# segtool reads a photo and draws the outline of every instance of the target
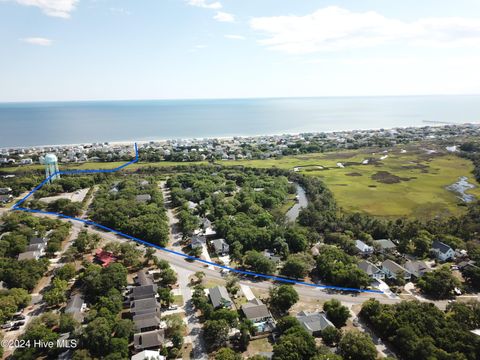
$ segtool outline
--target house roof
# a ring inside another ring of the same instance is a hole
[[[451,247],[444,243],[436,240],[432,242],[432,248],[439,251],[444,254],[446,254],[449,250],[453,250]]]
[[[364,260],[358,264],[358,268],[360,269],[369,275],[372,275],[381,272],[381,270],[375,265],[368,261]]]
[[[393,261],[388,259],[389,260],[385,260],[382,264],[383,267],[387,269],[392,273],[398,273],[407,272],[408,274],[408,270],[403,267],[397,263]]]
[[[405,263],[405,268],[412,274],[416,277],[421,277],[424,273],[432,271],[432,270],[424,261],[410,260]]]
[[[157,286],[154,284],[150,284],[152,285],[138,286],[132,289],[132,296],[136,301],[137,299],[136,298],[154,297],[156,295],[157,291]]]
[[[143,360],[147,359],[152,360],[165,360],[165,356],[160,355],[158,351],[146,350],[144,350],[136,354],[131,357],[131,360]]]
[[[151,277],[146,274],[145,271],[142,270],[137,272],[136,279],[135,279],[138,284],[142,286],[148,285],[152,285],[153,283]]]
[[[112,262],[116,259],[112,252],[105,251],[101,249],[98,249],[95,254],[95,258],[101,263],[103,267],[106,267]]]
[[[80,312],[84,302],[83,296],[78,293],[72,296],[71,296],[69,300],[65,309],[65,313],[69,313]]]
[[[137,331],[141,331],[141,329],[149,328],[154,327],[158,327],[160,323],[160,319],[156,316],[147,315],[149,316],[142,318],[134,320],[134,324]]]
[[[375,240],[375,243],[379,245],[381,249],[385,250],[394,249],[396,248],[396,245],[391,240],[387,239],[381,239],[379,240]]]
[[[47,244],[47,239],[43,238],[35,237],[31,239],[30,240],[29,244],[31,245],[36,244]]]
[[[39,251],[45,248],[45,244],[43,243],[39,243],[41,244],[32,244],[28,246],[26,250],[29,251]]]
[[[312,313],[308,313],[304,311],[299,312],[296,317],[296,318],[307,330],[312,332],[316,332],[324,330],[327,326],[335,326],[331,323],[323,312]]]
[[[360,240],[355,240],[356,248],[362,252],[368,252],[373,250],[373,248],[362,241]]]
[[[133,311],[150,310],[156,310],[158,306],[158,304],[155,298],[153,297],[149,298],[137,300],[133,301],[132,304],[131,308]]]
[[[242,310],[248,320],[249,319],[263,318],[271,316],[269,311],[266,305],[264,304],[259,300],[255,298],[255,299],[252,300],[243,305],[242,306]]]
[[[156,330],[142,333],[138,333],[134,335],[134,344],[135,348],[140,349],[159,347],[163,344],[164,340],[164,329],[160,329]]]
[[[215,287],[210,289],[209,291],[210,299],[214,308],[220,307],[226,305],[226,303],[231,303],[232,301],[228,293],[227,289],[223,286],[217,286]]]
[[[38,259],[36,258],[40,257],[40,253],[37,251],[27,251],[19,254],[17,259],[20,261],[21,260],[25,260]]]
[[[211,241],[211,242],[214,247],[216,252],[223,252],[225,248],[227,252],[229,248],[229,247],[228,243],[223,238],[221,239],[216,239]]]

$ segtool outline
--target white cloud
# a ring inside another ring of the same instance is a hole
[[[409,45],[432,46],[465,46],[480,45],[480,19],[469,19],[457,17],[445,18],[427,18],[418,20],[414,22],[405,22],[395,19],[387,18],[382,15],[372,11],[357,13],[333,5],[304,16],[282,16],[253,18],[250,23],[252,29],[267,34],[267,38],[260,40],[259,43],[271,49],[291,53],[311,53],[323,51],[333,51],[356,48],[371,47],[395,41],[403,41]]]
[[[221,22],[234,22],[235,20],[235,19],[234,15],[229,13],[218,11],[214,17],[213,18],[218,21]]]
[[[68,18],[70,17],[70,13],[75,9],[75,5],[80,0],[13,0],[19,4],[27,6],[32,6],[40,8],[46,15],[55,17]]]
[[[53,41],[50,39],[39,37],[31,37],[22,39],[20,39],[24,42],[35,45],[44,46],[48,46],[52,45]]]
[[[235,40],[245,40],[246,38],[244,36],[240,35],[233,35],[227,34],[229,35],[224,35],[225,38]]]
[[[222,4],[219,2],[218,1],[210,3],[207,3],[207,0],[188,0],[188,4],[192,6],[204,8],[213,9],[218,9],[222,8]]]

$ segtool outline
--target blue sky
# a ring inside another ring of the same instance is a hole
[[[109,99],[231,98],[294,96],[351,96],[441,94],[480,94],[480,2],[476,0],[361,0],[40,0],[0,0],[0,101],[104,100]]]

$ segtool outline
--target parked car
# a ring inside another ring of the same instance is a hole
[[[17,315],[14,315],[13,318],[15,320],[24,320],[26,319],[25,315],[21,314]]]
[[[15,322],[14,326],[21,326],[25,325],[25,321],[19,321]]]
[[[12,327],[13,326],[12,322],[9,322],[4,324],[0,327],[3,329],[8,329]]]
[[[15,331],[20,329],[20,326],[17,326],[15,325],[11,327],[6,331]]]

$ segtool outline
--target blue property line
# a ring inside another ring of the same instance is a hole
[[[62,171],[56,172],[47,178],[13,206],[12,210],[43,214],[48,215],[52,215],[90,225],[116,234],[146,246],[152,247],[171,254],[182,257],[188,260],[195,261],[218,268],[223,269],[244,275],[248,275],[285,283],[308,286],[323,289],[327,289],[341,291],[348,291],[362,293],[375,293],[384,294],[379,290],[374,290],[355,288],[340,287],[336,286],[322,285],[289,279],[276,276],[246,271],[222,265],[169,249],[143,240],[89,220],[73,217],[58,213],[26,208],[19,206],[23,203],[34,193],[38,190],[53,177],[60,174],[67,175],[93,173],[110,173],[118,171],[134,163],[138,162],[139,158],[137,145],[135,142],[135,159],[123,165],[113,169],[97,170],[82,170]]]

